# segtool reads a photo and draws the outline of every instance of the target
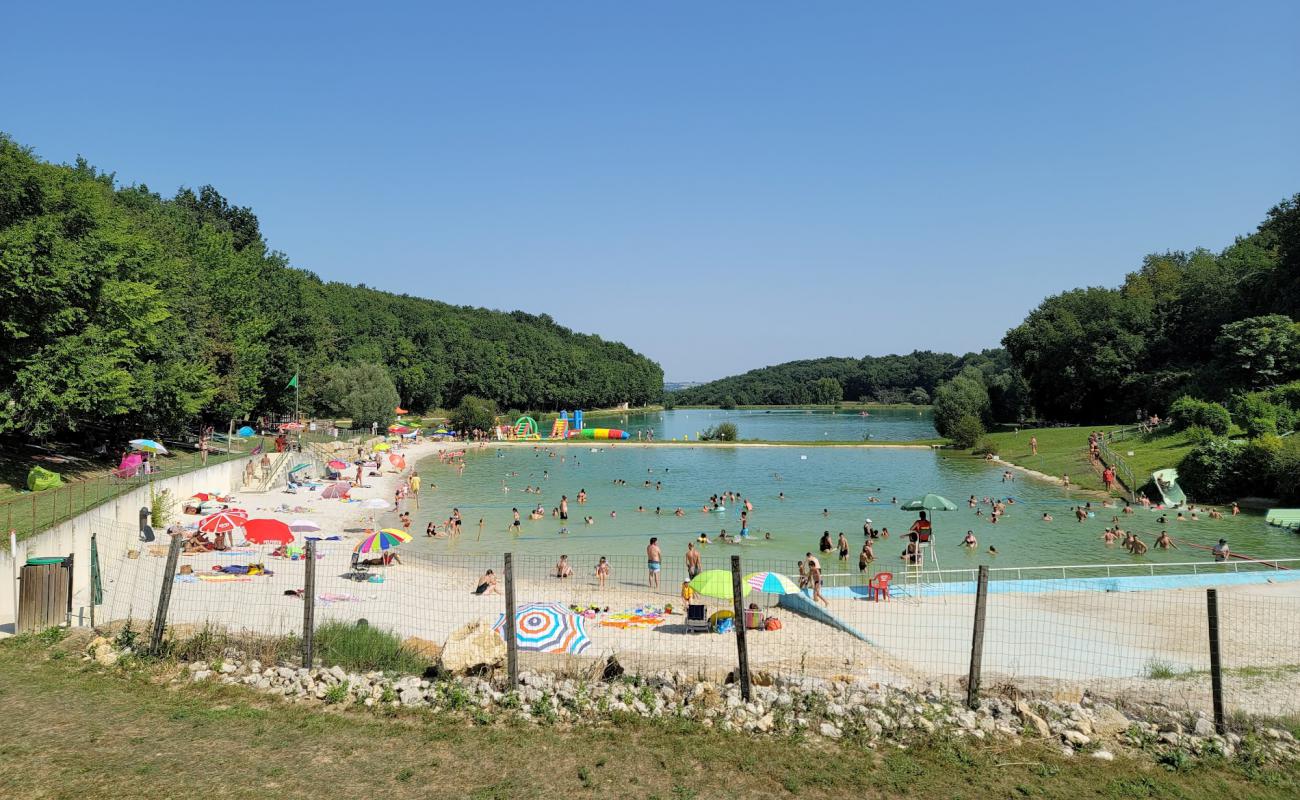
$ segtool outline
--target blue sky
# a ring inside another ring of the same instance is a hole
[[[1254,227],[1270,205],[1300,189],[1300,3],[708,3],[226,4],[28,3],[6,9],[0,28],[0,128],[54,162],[85,155],[92,163],[165,194],[206,183],[257,212],[270,245],[321,276],[468,304],[548,313],[567,326],[624,341],[663,363],[668,380],[707,379],[793,358],[990,347],[1047,294],[1080,285],[1114,285],[1150,251],[1223,246]]]

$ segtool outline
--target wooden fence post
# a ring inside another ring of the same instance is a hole
[[[740,556],[732,554],[731,559],[731,571],[732,577],[734,625],[738,658],[738,680],[743,700],[747,702],[751,701],[751,688],[745,626],[743,592],[743,581]]]
[[[1207,608],[1212,700],[1215,730],[1220,735],[1226,735],[1227,729],[1223,700],[1219,627],[1219,615],[1216,589],[1210,587],[1207,591]]]
[[[165,565],[158,606],[155,615],[153,628],[150,640],[150,653],[155,655],[160,652],[165,631],[166,623],[177,563],[181,548],[182,540],[181,535],[173,535],[171,540]]]
[[[303,596],[304,604],[303,629],[302,635],[303,643],[303,650],[302,654],[303,666],[310,669],[314,660],[314,604],[315,592],[316,548],[317,544],[315,540],[310,539],[306,541],[305,554],[306,559]]]
[[[505,638],[507,649],[507,669],[509,685],[512,689],[518,687],[518,660],[516,622],[516,605],[512,553],[506,553],[504,557],[505,608]]]
[[[967,707],[974,709],[978,707],[981,675],[989,572],[987,566],[981,564],[978,571],[975,611],[967,690]]]

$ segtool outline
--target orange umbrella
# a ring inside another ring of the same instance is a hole
[[[407,465],[403,456],[394,454],[390,454],[389,457],[390,462],[397,470],[405,470]]]

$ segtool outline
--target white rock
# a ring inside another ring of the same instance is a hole
[[[835,739],[840,738],[842,734],[839,728],[830,722],[822,722],[819,728],[819,733],[824,737]]]
[[[1102,749],[1091,752],[1092,758],[1104,761],[1113,761],[1115,757],[1110,751]]]

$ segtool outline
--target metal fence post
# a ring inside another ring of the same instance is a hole
[[[304,602],[303,630],[302,634],[303,644],[302,658],[304,667],[311,668],[314,661],[314,604],[315,592],[316,548],[317,544],[315,540],[310,539],[306,541],[305,554],[306,559],[303,596]]]
[[[1207,590],[1207,607],[1210,665],[1214,723],[1216,731],[1219,735],[1226,735],[1227,729],[1223,700],[1223,694],[1220,651],[1219,622],[1219,615],[1216,589],[1211,588]]]
[[[173,535],[169,548],[161,587],[158,607],[155,615],[153,628],[150,640],[150,653],[158,654],[161,649],[166,623],[177,563],[181,548],[182,537],[178,535]]]
[[[741,560],[739,555],[731,555],[732,588],[733,592],[734,625],[738,657],[738,680],[743,700],[747,702],[751,700],[751,688],[745,626],[743,596],[743,580],[741,570]]]
[[[507,671],[510,688],[517,688],[519,680],[516,623],[516,608],[512,553],[505,553],[504,558],[505,608],[505,638],[507,650]]]
[[[973,709],[978,707],[981,675],[989,572],[987,565],[981,565],[978,572],[973,631],[967,691],[967,706]]]

